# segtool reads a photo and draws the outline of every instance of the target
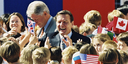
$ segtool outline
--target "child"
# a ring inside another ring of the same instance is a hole
[[[118,45],[117,48],[118,50],[122,50],[128,53],[128,32],[123,32],[125,33],[120,33],[117,38],[118,43],[116,44]]]
[[[106,50],[102,51],[101,55],[100,53],[98,60],[102,63],[100,64],[117,64],[118,62],[118,55],[115,50],[111,49],[104,49]]]
[[[105,41],[110,40],[111,40],[109,36],[106,34],[98,34],[95,36],[94,37],[92,40],[92,43],[96,50],[99,55],[99,51],[100,53],[102,50],[102,46]]]

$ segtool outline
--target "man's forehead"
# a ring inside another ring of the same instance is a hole
[[[69,18],[70,20],[70,16],[68,14],[64,15],[66,14],[61,14],[56,17],[58,21],[58,19],[61,20],[59,19],[64,20],[65,20]]]

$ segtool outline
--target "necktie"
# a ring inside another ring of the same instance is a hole
[[[44,32],[44,28],[42,28],[39,38],[41,38],[42,37]]]
[[[66,47],[65,43],[62,41],[61,44],[61,48],[63,51]],[[65,40],[67,39],[65,38],[64,38]]]

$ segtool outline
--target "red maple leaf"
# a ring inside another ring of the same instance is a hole
[[[118,22],[119,25],[123,27],[124,25],[125,27],[125,22],[124,24],[123,20],[120,22]]]

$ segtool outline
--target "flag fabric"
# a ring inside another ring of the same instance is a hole
[[[117,44],[117,39],[115,34],[113,34],[113,42],[114,40]]]
[[[80,52],[77,52],[73,54],[72,63],[73,64],[77,64],[81,63]]]
[[[33,21],[29,19],[27,19],[27,21],[28,31],[33,34],[34,34],[35,26],[36,23]]]
[[[102,33],[103,28],[100,26],[102,25],[98,26],[97,34],[98,33]]]
[[[101,25],[99,26],[98,27],[97,33],[105,33],[106,35],[107,32],[105,27],[102,27]]]
[[[114,34],[112,31],[108,31],[107,33],[111,40],[113,40]]]
[[[85,54],[80,53],[81,63],[82,64],[100,64],[99,60],[98,62],[98,57],[100,56],[97,55]]]
[[[112,31],[107,30],[107,28],[99,26],[97,32],[98,33],[108,34],[108,35],[111,39],[112,40],[113,40],[114,32]]]
[[[128,20],[116,17],[114,17],[113,26],[113,32],[117,33],[115,34],[120,34],[120,33],[128,31],[128,27],[127,23],[128,25]]]

